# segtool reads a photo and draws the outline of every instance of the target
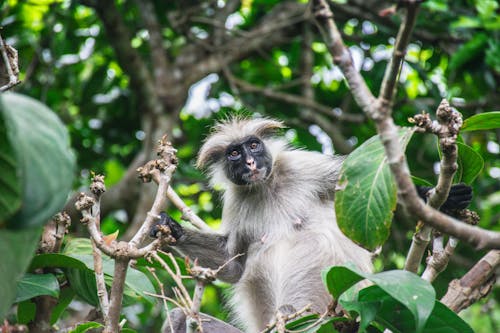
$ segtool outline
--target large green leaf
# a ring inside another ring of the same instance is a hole
[[[38,296],[44,295],[48,295],[57,298],[59,297],[59,284],[56,278],[53,274],[34,274],[27,273],[23,277],[17,284],[17,293],[15,301],[17,303]]]
[[[64,254],[54,253],[49,253],[45,254],[39,254],[34,257],[31,262],[29,269],[31,271],[41,268],[67,268],[86,269],[87,267],[83,262],[70,256]]]
[[[349,155],[343,164],[339,184],[343,189],[337,192],[335,196],[335,208],[339,227],[349,238],[369,249],[373,249],[384,243],[389,234],[394,209],[396,209],[397,189],[386,158],[384,148],[378,136],[373,136]],[[414,132],[412,128],[404,128],[399,131],[399,139],[404,149]]]
[[[461,131],[467,131],[488,130],[500,128],[500,111],[492,111],[494,112],[489,112],[477,114],[464,120],[463,127],[462,125]]]
[[[21,198],[16,197],[16,191],[1,188],[0,197],[6,196],[11,201],[21,200],[21,204],[16,213],[8,219],[7,225],[13,228],[19,228],[42,225],[55,213],[62,208],[72,187],[72,183],[74,175],[75,159],[69,145],[69,139],[67,131],[64,125],[51,110],[37,101],[28,97],[12,93],[5,93],[0,96],[0,117],[5,122],[8,144],[12,150],[17,170],[15,179],[19,184],[15,183],[11,184],[16,189],[18,185],[21,190]],[[12,171],[9,167],[6,174],[0,174],[1,178],[12,177]],[[6,156],[11,159],[11,155]]]
[[[457,183],[462,182],[470,185],[483,169],[484,163],[483,159],[480,154],[467,145],[459,142],[457,142],[457,149],[458,147],[457,156],[457,161],[458,167],[457,172],[455,175],[455,182]]]
[[[388,271],[375,274],[366,273],[359,271],[354,267],[338,266],[334,266],[322,272],[323,279],[328,289],[332,294],[336,298],[359,281],[366,278],[372,282],[393,298],[405,306],[411,313],[414,319],[417,332],[421,332],[432,311],[435,300],[435,292],[433,288],[430,284],[411,272],[399,270]]]
[[[77,260],[85,265],[85,269],[78,268],[78,269],[71,268],[66,270],[68,278],[77,295],[84,299],[88,303],[94,305],[98,304],[97,292],[94,271],[93,273],[94,266],[93,262],[92,247],[89,239],[79,238],[73,238],[66,246],[63,251],[63,254]],[[134,304],[141,300],[145,300],[149,302],[154,302],[153,298],[145,294],[145,292],[154,293],[155,289],[148,277],[142,272],[135,269],[129,268],[127,272],[124,294],[124,305]],[[111,285],[114,272],[114,260],[104,255],[103,256],[103,270],[107,286]]]
[[[17,163],[12,146],[7,133],[7,130],[4,119],[0,111],[0,225],[17,211],[21,204],[21,183],[17,173]]]
[[[0,230],[0,253],[2,253],[2,258],[0,262],[0,320],[4,318],[5,314],[12,304],[16,295],[16,287],[18,280],[22,277],[28,266],[38,244],[38,240],[41,232],[41,228],[32,228],[28,229],[15,231],[4,229]]]
[[[436,300],[433,310],[430,317],[425,326],[424,333],[473,333],[472,329],[463,319],[450,309],[444,305],[440,302]]]
[[[374,321],[395,333],[411,333],[415,332],[415,322],[411,312],[402,304],[377,285],[374,285],[361,290],[356,300],[344,300],[342,296],[339,301],[342,306],[348,311],[360,314],[360,332]],[[436,300],[432,311],[423,329],[422,333],[472,333],[472,329],[456,314],[438,301]]]

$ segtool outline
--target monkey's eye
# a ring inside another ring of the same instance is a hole
[[[231,160],[235,160],[239,158],[240,156],[240,152],[238,150],[234,149],[229,152],[229,155],[228,155]]]
[[[259,142],[253,141],[255,142],[251,142],[250,144],[250,148],[251,150],[255,150],[259,148],[260,146]]]

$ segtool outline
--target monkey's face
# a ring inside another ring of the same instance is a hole
[[[226,158],[226,173],[229,179],[234,183],[238,185],[248,185],[258,183],[264,181],[271,172],[272,162],[271,156],[264,144],[260,139],[254,136],[250,136],[243,139],[228,146],[225,156]]]

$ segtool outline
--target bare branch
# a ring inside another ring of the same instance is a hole
[[[485,255],[472,269],[459,280],[453,280],[449,285],[447,293],[441,300],[441,302],[457,313],[466,308],[488,294],[492,289],[495,279],[494,273],[500,264],[500,250],[492,250]]]
[[[178,161],[175,155],[176,151],[165,135],[159,142],[158,153],[160,159],[155,160],[148,162],[145,166],[138,169],[140,176],[144,182],[154,180],[158,185],[157,193],[150,211],[147,215],[146,219],[134,237],[131,239],[130,244],[135,247],[141,244],[149,233],[159,213],[164,209],[166,201],[166,196],[173,173],[175,172]]]
[[[406,48],[409,42],[410,38],[416,19],[418,11],[418,2],[407,1],[409,2],[405,2],[406,6],[406,14],[402,23],[399,29],[394,47],[393,55],[386,69],[379,93],[379,98],[392,104],[394,97],[395,89],[400,70],[406,53]]]
[[[316,19],[316,24],[322,35],[326,45],[333,57],[334,62],[339,66],[347,81],[351,92],[357,103],[370,118],[374,118],[376,114],[373,108],[375,105],[375,98],[369,89],[360,73],[355,69],[352,57],[349,51],[343,42],[342,37],[333,19],[333,14],[325,0],[314,0],[313,5],[314,16]]]
[[[438,108],[436,113],[438,118],[438,122],[432,122],[428,114],[422,114],[410,119],[410,122],[416,123],[418,127],[423,129],[438,136],[440,149],[442,153],[442,157],[440,163],[440,172],[437,186],[430,193],[428,203],[430,207],[437,209],[445,202],[452,184],[453,177],[457,169],[457,150],[456,141],[462,122],[461,115],[452,109],[444,98]],[[414,234],[405,265],[405,269],[416,273],[426,248],[430,240],[432,229],[420,222],[419,230]],[[450,257],[457,243],[453,242],[446,247],[447,251],[444,255]],[[439,250],[436,254],[436,258],[441,257],[438,253],[442,253]],[[429,277],[426,272],[425,277]]]
[[[201,230],[209,231],[212,230],[199,216],[194,213],[190,207],[188,207],[175,191],[169,186],[166,194],[168,198],[182,213],[182,219],[189,221],[192,225]]]
[[[18,66],[18,57],[17,50],[6,44],[0,34],[0,51],[3,62],[3,64],[0,64],[0,92],[5,91],[20,83],[18,76],[19,71]]]
[[[119,332],[120,317],[121,311],[125,280],[130,259],[128,258],[116,258],[115,262],[113,278],[113,283],[111,288],[109,310],[108,314],[109,318],[105,325],[104,333],[110,333]]]

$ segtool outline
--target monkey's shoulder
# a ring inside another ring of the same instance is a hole
[[[276,160],[275,167],[281,176],[288,174],[292,177],[298,180],[303,180],[327,182],[336,181],[341,165],[344,160],[344,156],[332,155],[328,155],[317,152],[304,150],[286,150],[281,153]]]

